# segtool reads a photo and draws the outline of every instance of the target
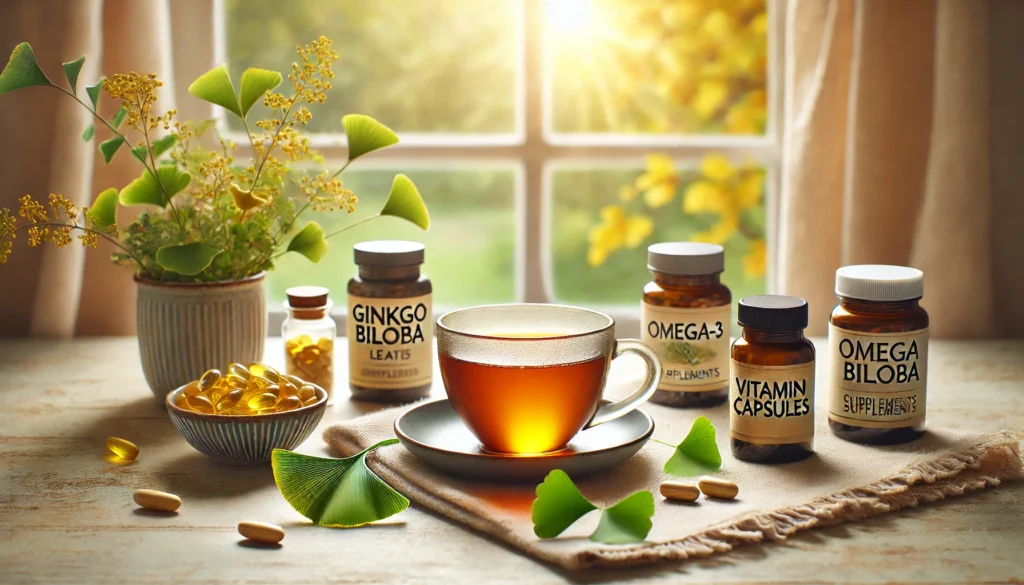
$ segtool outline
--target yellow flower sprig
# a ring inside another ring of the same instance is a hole
[[[27,194],[19,198],[19,208],[16,215],[8,208],[0,208],[0,265],[7,262],[18,231],[23,230],[27,232],[29,247],[36,247],[48,242],[58,248],[63,248],[73,242],[72,232],[81,231],[77,238],[84,247],[97,248],[100,236],[109,241],[122,250],[129,253],[114,237],[118,231],[115,225],[102,230],[92,222],[87,213],[88,208],[75,206],[69,199],[59,194],[50,194],[48,208]]]

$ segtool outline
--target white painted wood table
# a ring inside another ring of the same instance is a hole
[[[731,553],[669,568],[564,575],[415,506],[381,525],[348,530],[316,528],[290,508],[277,491],[269,467],[238,468],[215,465],[181,439],[143,380],[134,338],[61,341],[0,340],[0,583],[363,583],[373,582],[459,584],[615,581],[749,583],[1024,582],[1024,481],[963,498],[849,525],[805,533],[786,542],[743,547]],[[933,342],[930,363],[929,420],[931,424],[1024,431],[1024,341]],[[242,546],[235,527],[240,520],[257,520],[280,524],[288,531],[283,547],[274,550]],[[145,486],[179,494],[185,502],[177,516],[162,518],[137,509],[132,500],[132,491]],[[117,465],[105,456],[104,440],[109,434],[132,439],[142,450],[134,465]],[[320,426],[368,412],[376,407],[347,400],[343,392]],[[327,454],[318,430],[299,450],[314,454]],[[280,362],[280,340],[271,340],[267,349],[271,363]],[[342,358],[337,371],[344,389],[345,375]],[[339,340],[339,356],[346,356],[345,340]]]

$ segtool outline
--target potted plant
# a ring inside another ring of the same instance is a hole
[[[236,161],[237,145],[219,135],[212,121],[195,123],[175,121],[175,110],[158,113],[156,89],[162,84],[153,74],[121,73],[85,88],[88,100],[77,97],[78,76],[85,58],[62,64],[68,87],[52,82],[39,67],[29,43],[18,44],[0,75],[0,94],[35,85],[55,88],[83,105],[113,135],[98,146],[107,163],[123,148],[143,167],[140,176],[125,186],[101,191],[91,206],[79,208],[61,195],[52,195],[45,204],[27,195],[21,198],[17,216],[8,209],[0,209],[0,264],[7,259],[17,232],[26,232],[30,247],[49,242],[60,248],[72,242],[75,234],[82,245],[95,247],[101,237],[115,246],[113,261],[133,268],[138,289],[137,313],[139,347],[146,379],[158,399],[212,367],[235,361],[246,363],[261,359],[266,331],[264,276],[281,254],[298,253],[317,263],[327,251],[329,237],[316,222],[302,217],[309,211],[353,212],[358,200],[339,178],[352,161],[370,152],[399,142],[395,133],[369,116],[349,115],[341,119],[348,141],[348,159],[337,171],[322,170],[321,159],[300,131],[312,117],[307,105],[325,102],[338,56],[326,37],[298,48],[299,59],[287,75],[289,90],[276,92],[285,78],[278,72],[251,67],[242,74],[237,92],[224,65],[203,74],[188,89],[192,95],[217,105],[242,121],[252,154]],[[401,217],[427,230],[430,218],[417,188],[407,176],[396,174],[384,209],[359,223],[385,215]],[[97,105],[101,92],[120,102],[121,108],[108,120],[99,115]],[[253,106],[261,100],[271,112],[267,120],[249,120]],[[141,209],[130,222],[118,223],[117,212],[120,207]],[[84,130],[83,139],[92,140],[95,133],[93,124]]]

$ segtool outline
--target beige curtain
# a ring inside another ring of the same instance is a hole
[[[164,83],[158,98],[162,108],[176,107],[176,78],[193,79],[210,67],[212,60],[212,0],[32,0],[5,0],[0,7],[0,49],[6,53],[22,40],[30,42],[40,64],[52,81],[66,84],[59,63],[88,56],[79,80],[79,97],[86,100],[84,88],[104,74],[126,71],[154,72]],[[55,337],[78,335],[121,335],[134,333],[134,287],[131,270],[110,263],[111,246],[102,240],[98,249],[84,249],[75,244],[59,250],[49,246],[28,249],[21,235],[16,241],[8,264],[0,268],[4,284],[0,289],[0,335],[29,335]],[[49,193],[62,193],[78,205],[87,205],[104,188],[126,184],[139,175],[140,167],[122,152],[107,166],[97,152],[97,143],[110,135],[99,126],[93,143],[84,143],[79,137],[91,120],[87,110],[51,88],[35,87],[0,96],[0,136],[6,137],[0,163],[0,207],[17,208],[17,199],[26,192],[45,199]],[[104,97],[99,110],[109,118],[117,105]],[[207,111],[182,111],[183,118],[209,117]],[[171,53],[171,46],[181,46],[185,59]]]
[[[784,167],[779,211],[777,289],[808,299],[812,312],[810,334],[824,335],[833,304],[834,270],[846,264],[881,263],[916,266],[925,272],[925,300],[934,337],[1020,336],[1024,330],[1024,308],[1013,295],[1024,288],[1019,262],[1024,250],[1024,204],[1021,193],[1019,163],[1010,162],[1021,152],[1021,39],[1024,35],[1024,3],[992,0],[793,0],[788,4],[786,45]],[[1017,128],[1012,141],[1004,128]]]

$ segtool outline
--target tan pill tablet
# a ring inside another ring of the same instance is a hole
[[[701,492],[709,497],[721,499],[732,499],[737,496],[739,489],[737,485],[731,481],[707,477],[703,477],[698,482],[698,486]]]
[[[238,524],[238,532],[244,537],[256,541],[271,544],[277,544],[283,539],[285,535],[284,531],[281,527],[267,523],[246,521],[243,521]]]
[[[162,511],[173,512],[179,508],[182,502],[180,498],[176,495],[160,491],[147,489],[139,489],[134,492],[134,501],[140,506],[144,508]]]
[[[691,502],[697,500],[701,492],[696,485],[669,481],[660,484],[660,492],[665,498]]]

